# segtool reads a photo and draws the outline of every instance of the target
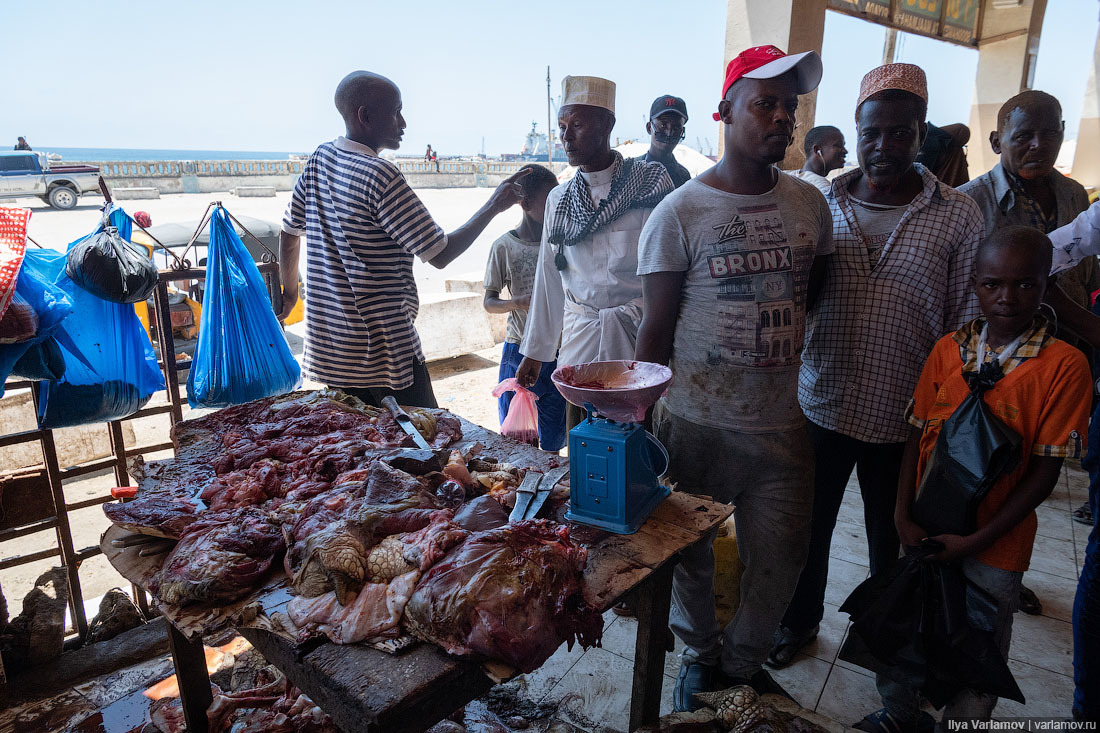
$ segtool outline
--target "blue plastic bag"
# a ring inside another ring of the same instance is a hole
[[[28,302],[38,316],[38,329],[34,337],[24,342],[0,346],[0,397],[4,394],[3,381],[10,375],[29,379],[60,378],[65,365],[57,359],[57,348],[52,339],[60,324],[73,311],[73,301],[66,292],[54,285],[56,260],[65,255],[49,250],[27,250],[16,283],[16,292]]]
[[[38,420],[40,428],[56,428],[125,418],[142,408],[156,391],[164,389],[164,382],[150,341],[131,304],[124,305],[103,300],[76,286],[65,273],[66,254],[56,252],[56,257],[48,263],[54,284],[73,300],[73,313],[61,323],[54,336],[65,360],[65,373],[60,380],[42,382],[38,410]],[[129,239],[132,227],[129,217],[121,208],[113,205],[108,209],[109,219],[124,238]],[[83,240],[69,244],[70,249]]]
[[[211,216],[206,282],[198,340],[187,384],[188,402],[193,407],[219,407],[242,403],[291,391],[300,384],[301,372],[274,313],[265,284],[253,260],[237,234],[225,210],[218,205]]]

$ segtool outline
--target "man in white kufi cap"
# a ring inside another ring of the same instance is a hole
[[[516,375],[521,384],[530,385],[536,381],[542,363],[557,359],[560,366],[600,360],[632,359],[641,315],[641,281],[637,274],[637,246],[641,231],[653,208],[674,187],[671,179],[661,164],[626,158],[610,148],[610,137],[614,122],[615,82],[592,76],[566,76],[562,83],[563,98],[558,117],[560,135],[569,163],[579,169],[574,179],[553,189],[548,196],[538,263],[526,329],[520,349],[525,358]],[[571,428],[583,419],[583,410],[569,405],[566,424]]]

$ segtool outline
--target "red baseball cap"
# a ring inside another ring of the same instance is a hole
[[[799,94],[805,94],[817,88],[822,76],[822,62],[817,52],[811,51],[789,55],[773,45],[767,45],[749,48],[730,61],[727,67],[722,89],[722,98],[735,82],[742,78],[765,79],[778,77],[794,69],[797,73]],[[717,112],[712,115],[716,121],[721,120]]]

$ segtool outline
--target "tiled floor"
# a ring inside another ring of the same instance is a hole
[[[1088,477],[1078,469],[1067,468],[1054,492],[1038,510],[1039,526],[1032,564],[1023,581],[1036,592],[1043,604],[1043,615],[1033,617],[1018,613],[1014,620],[1010,667],[1028,702],[1025,706],[1012,701],[1000,701],[995,716],[1068,716],[1073,694],[1071,612],[1089,527],[1070,520],[1070,512],[1087,499]],[[868,576],[867,553],[862,523],[862,504],[855,481],[849,485],[833,541],[825,615],[818,638],[786,669],[771,672],[805,709],[834,722],[834,728],[850,725],[881,705],[871,673],[836,658],[848,628],[848,617],[837,609],[855,586]],[[546,701],[561,700],[574,722],[587,729],[626,731],[636,622],[607,613],[603,649],[559,651],[538,671],[526,677],[529,696]],[[677,654],[667,656],[662,714],[670,710],[672,688],[679,664]]]

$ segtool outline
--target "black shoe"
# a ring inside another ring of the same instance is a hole
[[[694,698],[694,693],[712,691],[713,684],[720,673],[718,664],[710,665],[682,660],[674,691],[673,704],[673,712],[692,712],[706,706]]]
[[[933,733],[936,726],[936,721],[930,714],[924,711],[920,712],[918,722],[914,724],[906,724],[899,721],[883,708],[866,716],[861,720],[850,727],[868,733]]]
[[[1074,521],[1091,526],[1094,524],[1092,513],[1091,506],[1087,501],[1071,513],[1071,517]]]
[[[1031,589],[1021,585],[1020,589],[1019,610],[1029,615],[1040,615],[1042,612],[1042,603]]]
[[[752,687],[759,695],[770,694],[776,694],[787,698],[797,703],[793,696],[784,689],[779,683],[774,680],[766,670],[761,669],[748,678],[740,677],[729,677],[723,682],[727,683],[723,687],[730,687],[738,685],[746,685]]]
[[[807,645],[817,638],[819,626],[815,625],[812,629],[802,632],[781,627],[776,631],[773,648],[765,662],[769,666],[773,668],[782,668],[790,664],[798,653]]]

